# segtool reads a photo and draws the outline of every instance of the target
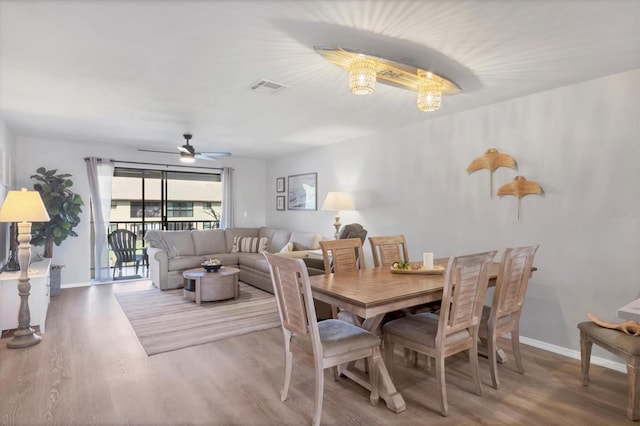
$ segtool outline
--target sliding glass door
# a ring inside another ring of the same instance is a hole
[[[112,183],[112,190],[109,232],[119,229],[127,229],[137,234],[137,244],[141,249],[144,245],[144,235],[148,229],[172,230],[211,229],[220,227],[221,218],[222,190],[220,171],[216,170],[210,173],[136,169],[116,167]],[[110,266],[114,268],[115,256],[110,253]]]
[[[124,228],[135,232],[141,236],[149,229],[175,230],[216,228],[220,227],[222,191],[220,173],[199,173],[115,168],[113,183],[110,230]]]

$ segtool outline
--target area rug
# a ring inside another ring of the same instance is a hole
[[[207,343],[279,326],[280,322],[275,297],[271,294],[240,282],[240,295],[238,299],[231,299],[226,301],[208,302],[198,305],[182,298],[183,289],[162,291],[155,288],[139,291],[115,293],[115,295],[148,356]]]

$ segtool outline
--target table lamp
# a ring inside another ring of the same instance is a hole
[[[30,326],[30,314],[28,302],[31,286],[28,273],[31,255],[31,247],[29,243],[31,239],[31,230],[32,222],[46,222],[50,219],[39,192],[35,191],[29,191],[25,188],[19,191],[9,191],[0,211],[0,222],[18,222],[18,260],[20,268],[20,275],[18,279],[18,290],[20,298],[20,306],[18,316],[18,329],[14,332],[13,337],[7,344],[8,348],[12,349],[29,347],[38,344],[41,339]]]
[[[321,210],[328,211],[336,211],[334,226],[336,230],[334,237],[336,240],[338,237],[339,230],[341,226],[340,219],[340,210],[353,210],[355,209],[353,201],[351,197],[348,193],[344,192],[328,192],[323,204]]]

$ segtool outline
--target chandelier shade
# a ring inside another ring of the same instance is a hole
[[[375,88],[377,71],[376,70],[376,63],[373,59],[366,57],[357,58],[352,61],[349,68],[349,87],[352,94],[361,95],[367,95],[372,94]]]
[[[423,79],[417,86],[417,100],[416,102],[418,110],[427,112],[440,110],[442,95],[442,87],[441,78],[429,72],[426,72],[422,70],[418,70],[418,75]]]

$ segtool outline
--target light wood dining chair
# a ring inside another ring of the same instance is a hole
[[[394,262],[409,262],[409,256],[405,236],[403,235],[395,235],[393,236],[382,236],[370,237],[368,238],[371,248],[374,265],[375,267],[388,266],[392,266]]]
[[[364,329],[340,320],[331,319],[318,322],[316,316],[308,273],[303,260],[264,253],[269,266],[285,341],[285,378],[280,400],[286,401],[291,380],[293,352],[312,362],[315,368],[315,406],[313,420],[313,425],[319,425],[322,411],[324,383],[324,369],[365,358],[372,366],[369,372],[372,386],[370,397],[371,404],[376,405],[379,399],[378,386],[378,364],[380,360],[380,338]]]
[[[325,240],[319,242],[323,256],[324,270],[326,274],[335,273],[357,271],[365,268],[365,264],[361,238],[347,238],[349,239]],[[345,311],[340,312],[334,305],[332,311],[333,318],[345,320],[354,324],[358,325],[362,322],[356,315]]]
[[[365,265],[363,253],[362,243],[359,238],[347,238],[349,239],[326,240],[318,241],[322,250],[325,273],[355,271],[364,269]]]
[[[404,235],[395,235],[393,236],[381,236],[369,237],[373,260],[375,267],[390,267],[396,262],[409,262],[410,260],[406,240]],[[418,312],[432,312],[440,309],[440,302],[433,302],[402,310],[401,312],[406,315]],[[393,312],[383,321],[388,323],[388,318],[394,319],[398,317],[397,313]],[[410,362],[409,357],[407,356],[405,361]],[[414,364],[418,361],[414,355]],[[405,354],[409,354],[408,349]]]
[[[482,396],[482,388],[479,375],[478,356],[478,333],[484,298],[488,284],[489,268],[496,251],[450,258],[446,269],[441,308],[439,316],[429,313],[421,313],[389,322],[382,327],[385,347],[385,363],[391,375],[393,370],[394,345],[398,344],[404,347],[435,359],[437,388],[440,395],[440,411],[443,416],[447,416],[448,410],[445,382],[445,358],[466,350],[469,352],[469,359],[477,395]]]
[[[534,245],[525,247],[513,248],[508,248],[504,251],[491,305],[483,307],[479,333],[480,340],[487,350],[493,387],[497,390],[500,385],[497,370],[497,337],[511,332],[511,339],[513,354],[518,372],[523,374],[524,370],[521,357],[519,341],[519,325],[521,313],[535,255],[540,245]]]

